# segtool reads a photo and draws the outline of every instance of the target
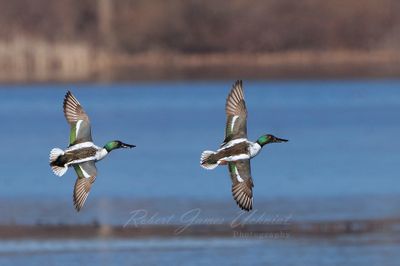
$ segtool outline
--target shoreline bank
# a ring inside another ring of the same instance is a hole
[[[178,54],[167,52],[154,52],[135,54],[120,54],[92,48],[84,43],[71,45],[61,44],[55,44],[51,46],[41,43],[36,44],[27,43],[17,46],[10,45],[0,49],[0,59],[2,63],[0,67],[0,82],[7,83],[81,82],[100,82],[133,81],[191,80],[246,79],[294,79],[327,78],[331,79],[340,78],[393,78],[400,77],[400,52],[392,50],[354,51],[347,50],[329,51],[295,51],[268,53],[223,53],[201,54]],[[46,53],[49,49],[53,53]]]
[[[95,238],[99,237],[104,238],[138,238],[161,237],[230,237],[235,236],[252,237],[269,236],[275,238],[285,238],[290,236],[309,237],[331,237],[343,235],[375,233],[380,232],[395,234],[399,232],[400,218],[388,218],[390,219],[362,220],[320,221],[310,222],[291,222],[287,224],[241,224],[237,225],[227,224],[195,224],[191,225],[185,224],[126,226],[116,226],[96,224],[78,225],[79,224],[63,225],[0,225],[0,238],[4,240],[9,239],[41,239],[72,238],[77,239]]]

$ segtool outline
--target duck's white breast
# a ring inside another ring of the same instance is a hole
[[[260,151],[262,147],[256,142],[255,143],[251,142],[249,142],[249,150],[250,156],[251,158],[257,155]]]
[[[104,148],[100,149],[96,152],[95,158],[96,156],[96,161],[102,160],[103,158],[107,156],[108,153],[106,149]]]

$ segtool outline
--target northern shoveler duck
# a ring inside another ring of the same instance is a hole
[[[247,211],[251,210],[253,206],[253,195],[252,191],[253,185],[251,174],[250,159],[254,157],[261,151],[262,147],[268,144],[273,143],[287,142],[289,140],[278,138],[270,134],[263,135],[254,142],[247,140],[247,112],[242,85],[242,81],[238,80],[234,85],[227,98],[225,107],[227,118],[225,133],[225,138],[218,151],[204,151],[201,156],[201,166],[206,169],[213,169],[220,165],[228,165],[229,172],[231,177],[232,185],[232,191],[233,197],[240,208]]]
[[[95,162],[102,160],[105,157],[113,150],[121,148],[131,148],[136,146],[127,144],[118,140],[110,141],[103,147],[99,147],[94,144],[92,140],[90,123],[89,118],[80,104],[69,90],[65,96],[63,104],[64,114],[67,121],[71,126],[70,135],[69,147],[65,150],[57,148],[52,149],[50,153],[50,165],[55,175],[60,176],[64,175],[71,165],[75,170],[77,177],[74,188],[73,197],[74,205],[77,211],[80,211],[86,201],[92,185],[96,179],[97,173]]]

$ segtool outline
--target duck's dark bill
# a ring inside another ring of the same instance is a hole
[[[279,138],[275,138],[274,141],[275,143],[288,142],[288,140]]]
[[[127,143],[122,143],[121,146],[123,148],[131,148],[136,147],[136,145],[126,144]]]

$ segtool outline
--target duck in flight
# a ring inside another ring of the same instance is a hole
[[[127,144],[117,140],[108,142],[104,147],[98,147],[93,142],[91,134],[91,128],[89,118],[80,104],[69,90],[65,96],[63,104],[64,114],[67,121],[71,126],[69,144],[68,148],[64,150],[57,148],[52,149],[50,153],[50,165],[55,175],[60,176],[64,175],[70,165],[74,168],[77,175],[73,193],[73,200],[76,210],[80,211],[86,200],[97,175],[96,162],[101,160],[109,154],[113,150],[121,148],[132,148],[136,145]]]
[[[232,191],[233,197],[240,208],[249,212],[253,207],[253,195],[252,191],[253,185],[251,174],[250,159],[256,156],[266,144],[286,142],[289,140],[278,138],[270,134],[263,135],[254,142],[247,140],[247,112],[242,85],[242,81],[238,80],[234,85],[227,98],[225,110],[227,116],[227,120],[225,132],[225,138],[218,151],[205,151],[202,153],[200,163],[203,168],[211,170],[215,168],[219,165],[228,165],[228,169],[231,177],[232,185]]]

